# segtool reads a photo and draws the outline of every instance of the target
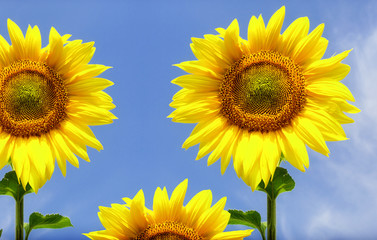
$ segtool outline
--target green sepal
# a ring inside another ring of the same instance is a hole
[[[11,196],[16,200],[22,199],[23,196],[30,193],[34,192],[32,188],[31,188],[29,184],[26,185],[26,189],[24,189],[22,185],[19,181],[15,172],[16,171],[11,171],[7,173],[6,173],[3,178],[0,182],[0,195],[7,195]]]
[[[227,211],[231,214],[228,224],[229,225],[241,225],[248,226],[253,228],[258,229],[258,230],[262,236],[263,239],[265,239],[265,231],[267,226],[265,222],[261,222],[261,215],[256,211],[250,211],[244,212],[240,210],[233,210],[231,209]]]
[[[283,153],[281,153],[280,159],[278,165],[276,166],[280,166],[281,162],[286,161],[287,161]]]
[[[272,199],[276,199],[278,195],[284,192],[292,191],[295,187],[295,183],[291,176],[289,175],[287,170],[283,168],[279,167],[277,167],[274,174],[272,181],[270,180],[266,188],[265,185],[263,181],[259,184],[256,190],[265,192]]]
[[[24,227],[25,231],[26,234],[25,239],[27,239],[32,229],[48,228],[52,229],[56,229],[68,227],[74,227],[71,223],[69,218],[59,215],[60,214],[42,215],[41,213],[35,212],[29,216],[29,223],[24,223]]]
[[[262,229],[267,229],[267,222],[262,222],[261,225],[262,225]]]

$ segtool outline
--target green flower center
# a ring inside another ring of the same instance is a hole
[[[135,240],[202,240],[203,238],[196,233],[193,229],[188,227],[181,223],[175,222],[164,222],[164,223],[149,225],[143,232],[139,234]]]
[[[68,100],[68,96],[62,79],[55,71],[44,63],[27,60],[20,60],[1,70],[0,75],[0,124],[3,130],[15,136],[29,137],[30,136],[39,136],[53,129],[58,127],[60,122],[64,120],[66,116],[66,104]]]
[[[275,131],[290,124],[292,120],[302,109],[306,101],[305,82],[300,67],[289,58],[272,51],[263,51],[251,55],[245,56],[231,66],[224,76],[224,80],[220,87],[220,97],[222,105],[221,113],[233,124],[237,125],[250,131],[257,131],[264,132]]]
[[[235,89],[234,93],[236,96],[236,104],[242,107],[245,111],[262,113],[267,114],[276,114],[281,110],[285,103],[284,93],[287,92],[287,82],[283,80],[288,79],[285,71],[277,66],[270,64],[262,64],[264,63],[251,66],[242,73],[239,80],[240,87]]]
[[[8,82],[8,84],[4,92],[5,106],[7,110],[10,114],[13,119],[17,121],[28,120],[34,120],[42,118],[53,108],[53,90],[49,87],[47,82],[42,75],[31,72],[23,72],[13,77],[12,81]]]

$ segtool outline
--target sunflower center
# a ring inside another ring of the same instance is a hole
[[[137,236],[136,240],[199,240],[204,239],[196,233],[193,229],[188,227],[181,223],[173,222],[165,222],[159,224],[149,225],[142,233]]]
[[[257,131],[264,132],[275,131],[290,124],[292,120],[303,108],[306,100],[305,83],[303,75],[299,66],[294,63],[290,58],[283,56],[276,52],[270,51],[263,51],[249,55],[244,56],[230,67],[224,76],[224,80],[220,87],[220,97],[222,106],[221,113],[232,123],[250,131]]]
[[[60,122],[66,118],[66,105],[68,98],[68,94],[62,79],[55,71],[44,63],[27,60],[20,60],[1,70],[0,75],[0,125],[4,131],[14,136],[24,137],[35,136],[39,136],[59,126]]]

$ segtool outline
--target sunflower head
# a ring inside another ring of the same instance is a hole
[[[8,29],[11,42],[11,46],[0,34],[0,169],[11,159],[10,163],[24,186],[29,183],[36,192],[53,174],[55,158],[64,176],[66,171],[66,160],[78,167],[78,161],[76,155],[88,161],[90,161],[86,151],[86,145],[101,150],[102,146],[88,127],[90,125],[98,125],[111,123],[116,118],[109,110],[114,108],[111,97],[102,91],[113,83],[105,79],[95,77],[109,68],[102,65],[88,64],[94,53],[93,43],[84,43],[80,40],[68,41],[69,35],[61,36],[55,29],[51,27],[49,43],[45,48],[41,48],[41,37],[38,27],[28,27],[25,38],[20,28],[8,18]]]
[[[176,188],[169,199],[166,189],[157,188],[153,201],[153,210],[146,208],[144,195],[141,189],[133,199],[127,198],[123,198],[126,204],[112,204],[112,208],[104,207],[100,207],[99,218],[105,229],[105,230],[83,234],[92,239],[108,239],[141,240],[178,240],[231,239],[242,239],[251,234],[252,230],[248,230],[228,232],[223,232],[228,223],[230,216],[228,212],[224,210],[226,198],[223,198],[211,207],[212,195],[210,190],[201,191],[192,198],[185,207],[183,203],[187,188],[187,179],[180,184]]]
[[[327,59],[321,59],[326,50],[328,41],[321,36],[324,28],[323,23],[309,33],[309,21],[307,17],[297,19],[281,34],[285,12],[284,5],[271,18],[266,27],[262,17],[251,17],[248,28],[247,39],[240,38],[238,22],[234,20],[227,29],[217,28],[218,35],[206,34],[203,39],[193,37],[191,48],[197,60],[184,62],[176,65],[188,73],[171,81],[183,88],[173,98],[171,105],[175,110],[168,116],[177,122],[198,124],[182,146],[186,148],[200,144],[197,159],[210,153],[208,160],[209,165],[221,158],[221,171],[224,173],[232,157],[235,171],[254,190],[262,179],[266,184],[274,173],[282,153],[293,166],[303,171],[309,166],[309,161],[306,146],[327,156],[329,151],[324,141],[338,141],[347,139],[341,125],[354,121],[343,113],[358,113],[358,109],[347,102],[347,100],[354,101],[352,94],[340,81],[348,74],[350,67],[340,62],[348,56],[349,50]]]

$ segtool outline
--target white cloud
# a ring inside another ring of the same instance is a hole
[[[12,197],[8,196],[10,197],[5,196],[3,200],[2,198],[1,204],[4,206],[8,206],[0,208],[1,216],[7,216],[5,217],[0,217],[0,229],[3,229],[3,235],[1,239],[11,239],[9,238],[5,238],[8,236],[12,234],[13,234],[14,224],[14,218],[13,218],[9,216],[13,216],[15,209],[14,211],[14,207],[8,207],[14,205],[14,201]]]
[[[371,239],[377,235],[376,223],[377,203],[377,61],[377,27],[376,29],[367,32],[352,34],[354,35],[341,39],[338,49],[345,49],[354,48],[345,62],[351,66],[351,72],[344,81],[354,95],[356,100],[354,104],[361,109],[360,113],[351,116],[356,122],[348,125],[343,125],[350,140],[334,143],[329,143],[329,147],[332,152],[329,159],[311,153],[311,167],[302,179],[299,179],[301,175],[295,171],[290,172],[296,181],[297,187],[294,191],[278,199],[278,234],[284,239]],[[238,198],[245,202],[245,207],[250,196],[239,194]],[[265,219],[265,212],[255,209],[261,212],[263,221]]]
[[[352,117],[356,120],[355,127],[349,127],[346,131],[351,140],[346,149],[338,150],[336,157],[326,162],[322,170],[327,179],[322,181],[328,184],[331,191],[328,196],[316,196],[307,203],[316,207],[311,216],[307,225],[307,236],[315,236],[319,239],[326,239],[343,236],[347,239],[363,238],[370,238],[377,233],[375,226],[377,207],[377,138],[377,129],[376,125],[377,113],[377,28],[369,32],[353,36],[348,45],[355,46],[351,58],[352,73],[348,78],[352,80],[347,83],[354,93],[357,100],[356,105],[363,111]]]

